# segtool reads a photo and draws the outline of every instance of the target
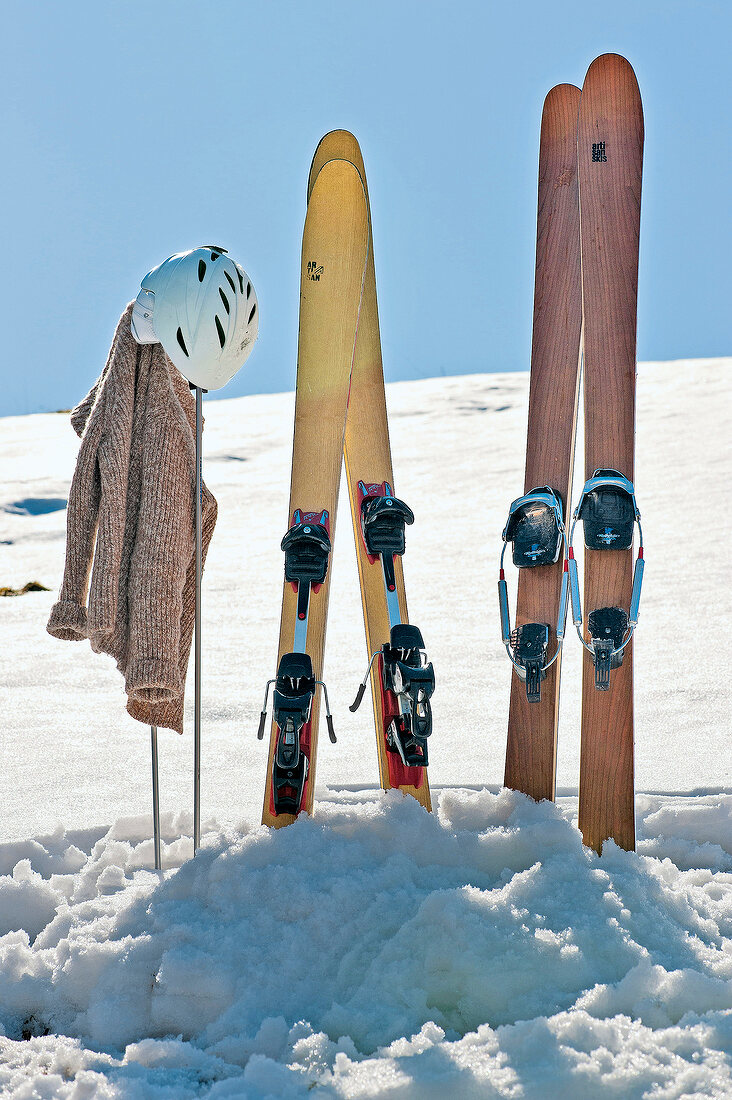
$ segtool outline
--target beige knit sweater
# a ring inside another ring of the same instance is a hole
[[[47,628],[56,638],[76,640],[88,637],[93,650],[111,655],[125,678],[128,712],[137,720],[182,732],[184,687],[194,625],[195,599],[195,402],[188,385],[158,344],[138,346],[130,331],[131,303],[120,319],[104,371],[88,395],[71,413],[71,423],[82,440],[68,500],[66,562],[58,602],[53,606]],[[202,550],[204,561],[216,520],[217,504],[205,485],[202,494]]]

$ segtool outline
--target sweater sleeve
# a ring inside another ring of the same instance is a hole
[[[126,691],[130,697],[143,702],[165,702],[182,695],[183,685],[180,669],[181,628],[185,580],[194,552],[194,521],[195,467],[192,436],[179,405],[171,393],[168,375],[161,349],[154,366],[154,380],[150,386],[143,444],[142,466],[143,474],[139,514],[128,587],[129,643],[126,671]]]
[[[120,587],[120,577],[124,540],[127,535],[127,499],[139,355],[143,350],[135,342],[130,329],[130,306],[121,318],[116,334],[114,350],[107,377],[104,383],[105,401],[104,426],[98,454],[99,477],[101,490],[98,518],[97,545],[89,589],[87,630],[94,648],[99,647],[99,638],[114,630]]]
[[[53,605],[47,626],[48,633],[61,639],[76,640],[89,636],[89,618],[86,604],[103,500],[103,481],[100,468],[100,455],[105,451],[105,438],[110,423],[115,417],[115,365],[119,360],[120,333],[129,328],[129,306],[120,320],[104,371],[89,393],[72,412],[71,419],[74,430],[83,436],[70,489],[67,507],[67,541],[64,573],[58,601]]]
[[[75,640],[87,637],[87,622],[86,599],[96,536],[100,495],[98,456],[99,432],[94,430],[85,434],[80,449],[69,493],[67,508],[67,535],[64,573],[58,601],[53,605],[47,626],[48,633],[62,639]]]

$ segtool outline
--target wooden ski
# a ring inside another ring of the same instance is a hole
[[[369,242],[368,209],[361,176],[350,162],[331,159],[318,175],[308,205],[302,245],[297,381],[289,516],[291,547],[286,553],[286,568],[313,577],[322,564],[326,571],[322,583],[284,580],[278,673],[274,682],[275,718],[272,724],[262,823],[279,827],[291,823],[302,809],[312,813],[315,778],[320,697],[330,581],[327,564],[334,535],[349,388]],[[287,728],[291,743],[282,748]],[[263,733],[267,698],[259,730]],[[312,676],[308,671],[307,657],[312,663]],[[281,724],[275,720],[280,706]]]
[[[590,66],[582,89],[578,128],[578,155],[584,331],[585,472],[588,480],[596,470],[614,470],[632,482],[634,478],[637,283],[644,123],[639,89],[631,65],[619,55],[609,54],[597,58]],[[610,670],[608,690],[598,690],[592,653],[585,651],[583,669],[579,823],[585,843],[599,852],[605,839],[610,838],[629,851],[635,846],[633,750],[633,642],[629,641],[622,655],[622,664]],[[589,616],[599,609],[629,611],[632,586],[632,549],[611,549],[614,532],[607,533],[608,549],[584,549],[584,637],[588,645],[592,640],[588,624]]]
[[[394,487],[381,352],[373,248],[369,213],[369,245],[362,305],[354,356],[344,442],[344,456],[353,524],[365,626],[368,660],[390,640],[390,623],[381,560],[368,553],[362,530],[362,505],[364,498],[391,492]],[[383,789],[397,788],[417,799],[426,809],[431,810],[431,799],[426,767],[405,765],[398,752],[388,747],[387,728],[398,713],[392,693],[384,691],[382,661],[380,656],[370,668],[380,782]],[[317,147],[311,167],[308,189],[309,196],[324,169],[333,158],[341,158],[353,164],[359,173],[368,200],[368,192],[362,155],[357,140],[348,131],[336,130],[326,135]],[[408,617],[401,556],[395,553],[393,560],[395,594],[400,622],[407,625]]]
[[[540,142],[536,265],[532,347],[524,494],[540,486],[550,486],[560,499],[565,522],[571,494],[578,393],[580,373],[581,299],[576,135],[580,90],[564,83],[549,91],[543,107]],[[561,655],[546,670],[538,698],[529,699],[526,685],[514,670],[512,677],[504,784],[536,798],[554,800]],[[515,625],[546,623],[549,630],[546,661],[557,649],[556,625],[559,610],[564,553],[562,547],[555,563],[519,568]]]

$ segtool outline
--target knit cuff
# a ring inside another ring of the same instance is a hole
[[[146,725],[153,725],[158,727],[171,729],[179,734],[183,734],[183,700],[182,696],[171,702],[163,703],[143,703],[129,696],[126,709],[132,718]]]
[[[77,603],[69,600],[60,600],[53,605],[46,630],[53,636],[63,640],[81,640],[87,637],[87,613],[86,608]]]
[[[183,691],[183,685],[178,664],[174,661],[162,659],[133,660],[127,665],[125,690],[130,698],[149,703],[170,701],[180,696]]]

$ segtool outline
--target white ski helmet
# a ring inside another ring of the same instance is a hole
[[[225,249],[214,246],[206,246],[173,255],[145,276],[132,313],[132,333],[138,343],[160,342],[168,356],[181,373],[193,384],[208,391],[225,385],[243,365],[252,350],[258,331],[258,309],[255,291],[245,271],[229,257]]]

